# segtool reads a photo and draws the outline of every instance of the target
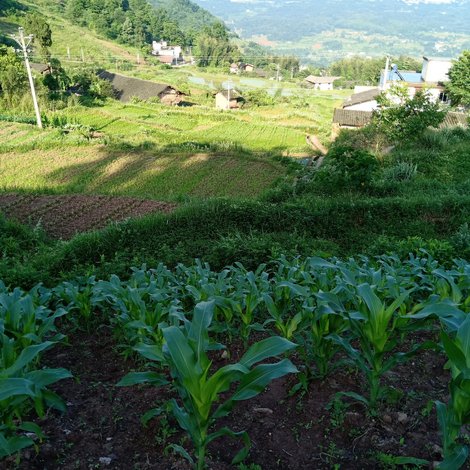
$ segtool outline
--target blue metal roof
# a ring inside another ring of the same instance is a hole
[[[421,83],[423,80],[420,72],[401,72],[400,70],[400,73],[403,78],[405,82],[412,83]],[[397,73],[391,70],[388,74],[387,81],[399,81],[401,80]]]

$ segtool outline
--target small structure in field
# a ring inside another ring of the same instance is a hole
[[[332,76],[317,76],[311,75],[305,78],[306,83],[307,81],[307,87],[320,90],[334,90],[334,81],[335,81],[342,77]]]
[[[128,102],[134,97],[142,100],[146,100],[158,98],[163,104],[172,105],[176,105],[183,101],[185,95],[169,85],[156,83],[149,81],[125,76],[107,71],[104,71],[99,74],[99,77],[110,82],[114,89],[116,98],[122,102]]]
[[[245,101],[241,94],[234,89],[229,90],[223,90],[218,92],[215,96],[215,103],[217,109],[240,109]]]
[[[379,88],[375,87],[375,88],[357,93],[355,93],[345,100],[342,105],[343,109],[353,110],[368,111],[372,111],[378,107],[377,99],[381,92]]]
[[[338,108],[334,110],[333,124],[342,128],[358,128],[363,127],[369,123],[371,119],[372,115],[372,111],[368,111],[349,109]]]
[[[152,55],[156,56],[159,61],[165,64],[172,65],[179,65],[184,63],[182,52],[182,47],[177,45],[172,46],[165,41],[152,41]]]
[[[48,64],[34,63],[30,63],[31,69],[35,72],[39,73],[42,75],[46,75],[51,73],[51,66]]]
[[[230,66],[230,73],[236,74],[245,73],[250,73],[255,72],[256,67],[252,64],[245,63],[241,62],[237,63],[232,63]]]

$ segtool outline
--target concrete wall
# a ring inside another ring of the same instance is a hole
[[[445,59],[441,60],[437,59],[425,59],[423,63],[422,73],[422,77],[425,82],[435,83],[440,82],[445,82],[449,80],[449,78],[447,74],[452,64],[451,61]]]
[[[372,111],[376,109],[377,109],[377,102],[376,100],[372,100],[367,102],[357,104],[350,106],[345,106],[345,109],[351,110]]]

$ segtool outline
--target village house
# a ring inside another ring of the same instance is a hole
[[[255,71],[255,65],[241,62],[239,63],[232,63],[230,66],[230,73],[236,74],[245,73],[251,73]]]
[[[42,75],[46,75],[51,73],[51,66],[48,64],[34,63],[30,63],[31,68],[33,72],[36,72]]]
[[[184,63],[181,46],[174,46],[168,45],[167,41],[152,41],[152,49],[151,53],[161,62],[165,64],[172,65],[179,65]]]
[[[305,82],[307,83],[307,87],[320,90],[334,90],[334,81],[342,77],[328,76],[317,76],[311,75],[305,78]]]
[[[449,79],[447,74],[452,64],[451,59],[423,57],[422,72],[400,71],[394,64],[388,72],[382,71],[379,86],[355,93],[342,103],[342,107],[334,110],[333,123],[341,127],[362,127],[370,121],[373,111],[378,108],[377,97],[381,92],[389,89],[393,84],[400,83],[406,85],[410,98],[419,90],[425,89],[435,101],[447,103],[447,96],[445,92],[445,84]],[[447,117],[442,126],[466,125],[466,115],[461,113],[449,113]]]
[[[241,94],[234,89],[229,90],[223,90],[218,92],[215,96],[215,105],[217,109],[240,109],[245,101]]]
[[[164,84],[160,84],[153,82],[125,76],[107,71],[104,71],[99,74],[99,77],[110,82],[112,85],[115,93],[115,97],[122,102],[128,102],[134,97],[142,100],[159,99],[163,104],[170,105],[176,105],[183,101],[185,95],[169,85]]]

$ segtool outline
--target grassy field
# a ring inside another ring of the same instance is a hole
[[[287,171],[277,158],[283,155],[310,156],[313,150],[306,145],[306,134],[316,133],[327,143],[333,106],[339,102],[338,95],[318,94],[305,97],[302,108],[297,103],[302,97],[291,98],[274,106],[254,108],[227,113],[202,104],[186,107],[171,108],[158,104],[123,104],[113,100],[92,108],[78,105],[48,114],[49,119],[59,118],[64,122],[86,127],[70,132],[50,127],[41,132],[32,125],[4,122],[0,124],[0,164],[2,171],[0,186],[4,191],[14,190],[97,193],[135,196],[172,200],[187,196],[201,197],[216,196],[251,197],[259,195]],[[99,133],[97,138],[90,138],[90,127]]]

